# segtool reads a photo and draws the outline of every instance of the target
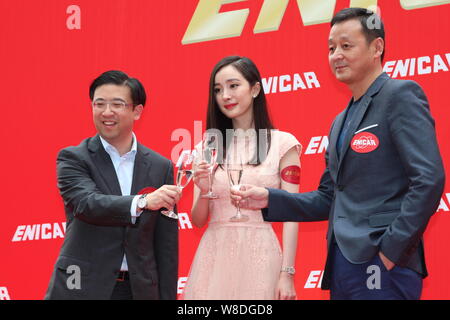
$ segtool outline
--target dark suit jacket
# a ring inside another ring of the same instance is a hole
[[[381,250],[389,259],[398,265],[413,269],[425,277],[427,273],[424,257],[422,235],[430,218],[437,209],[444,186],[444,170],[435,135],[434,121],[431,117],[427,100],[420,86],[412,81],[390,79],[388,75],[383,72],[371,86],[361,100],[355,114],[347,136],[344,140],[340,159],[336,152],[336,143],[344,121],[347,109],[335,118],[329,134],[329,144],[326,154],[326,168],[322,176],[318,190],[306,193],[291,194],[281,190],[269,190],[269,207],[263,210],[264,218],[269,221],[310,221],[329,220],[327,239],[329,249],[334,236],[344,256],[352,263],[365,263]],[[379,143],[375,150],[365,153],[356,152],[351,146],[352,141],[358,131],[364,132],[366,136],[377,136]],[[322,285],[324,289],[329,289],[330,259],[327,259]]]
[[[134,299],[176,299],[178,275],[178,221],[163,216],[157,211],[144,211],[133,225],[130,214],[132,198],[141,190],[146,187],[158,188],[165,184],[173,184],[172,162],[138,143],[134,166],[131,196],[122,196],[120,186],[111,160],[97,136],[83,140],[79,146],[66,148],[60,151],[57,160],[58,187],[64,201],[67,223],[65,238],[51,278],[45,299],[110,299],[116,281],[117,273],[120,269],[124,254],[126,254],[132,291]],[[80,266],[81,272],[81,289],[69,289],[67,285],[68,277],[72,274],[66,270],[72,265]]]

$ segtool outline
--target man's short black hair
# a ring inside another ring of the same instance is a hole
[[[139,80],[134,78],[130,78],[127,74],[121,71],[111,70],[103,73],[92,82],[89,89],[89,95],[91,100],[93,100],[94,94],[97,87],[107,84],[123,85],[129,87],[131,92],[132,103],[135,105],[140,105],[145,106],[146,99],[146,95],[145,90],[143,86]]]
[[[367,9],[361,8],[347,8],[338,12],[333,18],[331,22],[331,27],[338,23],[344,22],[353,19],[359,20],[362,26],[362,31],[366,38],[368,45],[375,39],[379,37],[385,41],[385,34],[384,25],[380,17],[375,13]],[[385,47],[381,57],[381,61],[383,61],[385,53]]]

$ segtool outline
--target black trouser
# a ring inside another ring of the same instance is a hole
[[[130,282],[128,272],[121,271],[119,274],[117,280],[116,278],[116,283],[111,296],[110,300],[131,300],[133,299]]]

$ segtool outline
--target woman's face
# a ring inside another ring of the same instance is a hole
[[[232,120],[247,119],[251,119],[253,116],[253,99],[259,94],[260,88],[260,84],[256,83],[253,87],[234,66],[228,65],[219,70],[215,76],[214,89],[215,99],[222,113]]]

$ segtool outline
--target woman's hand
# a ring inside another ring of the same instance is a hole
[[[193,180],[195,184],[200,190],[201,194],[206,194],[209,190],[209,183],[210,165],[204,161],[203,161],[195,167],[194,175]]]
[[[296,293],[294,283],[294,276],[289,274],[285,272],[281,272],[280,275],[276,290],[276,297],[274,297],[278,300],[295,300],[296,298]]]

